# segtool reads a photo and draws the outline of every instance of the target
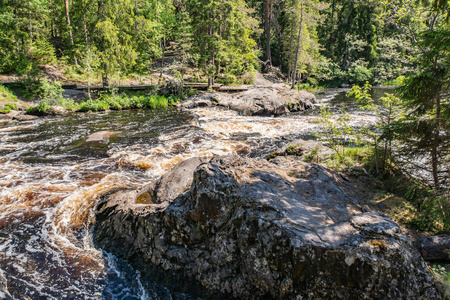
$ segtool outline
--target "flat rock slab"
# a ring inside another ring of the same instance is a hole
[[[268,155],[266,159],[270,160],[276,157],[281,156],[293,155],[296,156],[303,157],[304,161],[306,157],[310,161],[318,161],[330,157],[333,152],[332,149],[328,148],[318,141],[310,140],[297,139],[276,150]]]
[[[38,119],[38,117],[33,115],[29,115],[19,114],[18,115],[14,115],[12,118],[19,121],[29,121]]]
[[[121,131],[98,131],[100,132],[96,132],[88,136],[86,142],[104,142],[108,141],[109,137],[121,133]]]
[[[211,299],[442,299],[421,256],[407,237],[402,235],[399,226],[385,215],[366,211],[355,196],[355,184],[340,174],[318,165],[305,163],[294,157],[279,156],[270,161],[230,156],[224,156],[205,161],[199,159],[181,163],[163,177],[139,190],[119,190],[101,198],[97,204],[94,238],[98,246],[126,260],[145,275],[163,283],[175,290]],[[151,196],[147,205],[137,199],[144,191]],[[178,173],[185,181],[173,175]]]
[[[11,119],[20,114],[20,112],[16,110],[13,110],[8,113],[0,113],[0,119]]]
[[[314,95],[305,91],[300,91],[290,90],[278,85],[270,86],[256,86],[246,91],[234,94],[229,94],[212,92],[195,95],[178,104],[178,107],[187,108],[191,108],[207,106],[220,106],[232,109],[248,115],[280,115],[293,112],[303,111],[307,109],[313,108],[315,103],[317,102]]]

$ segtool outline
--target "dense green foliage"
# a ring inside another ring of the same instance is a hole
[[[30,114],[36,114],[38,115],[47,113],[52,110],[55,106],[59,106],[66,110],[77,112],[116,110],[144,108],[155,109],[167,108],[177,103],[180,99],[174,96],[166,97],[161,95],[155,94],[134,93],[130,94],[122,93],[121,94],[106,92],[108,93],[102,93],[97,99],[93,99],[80,102],[76,102],[59,97],[53,98],[45,98],[36,106],[28,108],[27,112]]]
[[[296,78],[311,85],[319,83],[380,83],[394,80],[398,77],[413,74],[418,62],[414,59],[424,48],[417,42],[424,31],[434,31],[447,19],[448,1],[437,1],[430,5],[429,1],[401,0],[379,1],[335,0],[210,0],[139,0],[100,1],[72,0],[59,1],[49,0],[32,0],[28,1],[0,0],[0,73],[36,74],[40,66],[47,64],[60,64],[75,72],[102,77],[106,86],[111,76],[128,76],[132,74],[146,74],[160,65],[169,50],[182,57],[181,62],[175,69],[176,76],[183,77],[188,67],[199,68],[201,77],[228,83],[248,81],[258,66],[257,58],[280,67],[288,76],[289,80]]]

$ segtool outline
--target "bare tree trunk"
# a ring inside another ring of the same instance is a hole
[[[69,5],[68,0],[64,0],[65,7],[66,23],[68,27],[69,33],[69,37],[72,48],[72,50],[74,46],[73,33],[72,35],[72,30],[70,22],[69,7]],[[74,53],[74,59],[75,65],[78,65],[77,59]]]
[[[303,22],[304,4],[304,0],[301,0],[301,12],[299,30],[297,45],[297,49],[294,64],[293,76],[292,85],[292,89],[294,89],[295,88],[296,78],[297,69],[299,53],[300,53],[301,36],[302,32]]]
[[[32,24],[31,13],[31,5],[29,0],[28,2],[28,10],[29,26],[29,33],[31,41],[33,40]]]
[[[103,71],[102,74],[102,85],[104,88],[109,86],[108,76],[108,72],[107,68],[106,63],[103,63],[102,66]]]
[[[215,49],[210,47],[209,52],[210,50],[210,59],[208,68],[212,66],[212,69],[215,67]],[[214,84],[214,71],[215,70],[207,70],[208,78],[208,86],[209,88],[213,86]],[[213,26],[210,26],[209,29],[209,35],[212,39],[214,37],[215,29]],[[213,20],[213,23],[215,19],[213,14],[211,10],[209,13],[210,18]],[[209,73],[212,72],[213,72],[213,73]]]
[[[282,57],[282,51],[281,47],[282,43],[282,33],[280,29],[278,36],[278,53],[280,60]]]
[[[164,64],[165,50],[166,46],[165,37],[165,32],[163,36],[163,41],[161,42],[162,54],[162,58],[160,70],[160,76],[158,81],[158,85],[161,85],[163,72]]]
[[[137,0],[135,0],[134,3],[134,13],[133,17],[134,21],[134,30],[136,34],[137,31],[137,22],[136,17],[138,10]]]
[[[51,24],[52,38],[56,38],[55,24],[54,17],[53,15],[51,19]]]
[[[272,0],[265,0],[265,16],[266,36],[266,61],[267,59],[269,65],[272,65],[271,53],[270,48],[270,41],[271,33],[270,35],[271,25],[271,8]]]
[[[84,34],[86,45],[89,45],[88,35],[86,21],[86,9],[84,6],[83,11],[83,15],[82,13],[83,21],[83,26]]]

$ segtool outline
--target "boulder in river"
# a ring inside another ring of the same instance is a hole
[[[109,138],[110,137],[112,136],[120,133],[120,131],[98,131],[88,136],[86,142],[107,142]]]
[[[273,86],[256,86],[246,91],[234,94],[217,93],[215,92],[201,94],[193,96],[178,104],[179,107],[188,108],[217,105],[229,108],[243,113],[249,115],[281,115],[290,112],[295,112],[313,108],[316,101],[315,96],[308,92],[291,90],[275,85]]]
[[[294,157],[279,156],[270,161],[266,160],[227,156],[217,157],[205,162],[201,159],[180,163],[170,172],[141,190],[119,190],[101,198],[96,208],[95,243],[102,248],[126,260],[145,275],[165,284],[175,290],[206,298],[271,299],[442,299],[439,291],[420,254],[406,236],[402,235],[399,226],[383,214],[367,211],[359,200],[364,193],[365,186],[356,189],[353,180],[319,165],[305,163]],[[156,195],[148,205],[137,199],[143,192]],[[175,178],[173,174],[180,174],[180,178]]]
[[[24,121],[30,121],[38,119],[38,117],[33,115],[18,114],[14,116],[13,115],[13,119],[23,122]]]

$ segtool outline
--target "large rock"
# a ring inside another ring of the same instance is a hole
[[[313,107],[316,100],[314,95],[305,91],[301,91],[289,90],[280,86],[256,86],[246,91],[234,94],[216,93],[206,93],[193,96],[178,104],[179,107],[188,108],[217,105],[233,109],[248,115],[279,115],[292,112],[302,111]]]
[[[194,171],[199,165],[208,161],[206,158],[202,158],[194,157],[181,162],[174,167],[171,171],[163,176],[158,180],[152,182],[141,189],[136,198],[136,203],[145,204],[151,204],[169,202],[173,201],[177,197],[187,191],[190,187],[192,183]]]
[[[107,142],[111,136],[117,135],[118,134],[122,132],[120,131],[99,131],[89,135],[86,140],[87,143],[98,142]]]
[[[420,249],[423,256],[425,260],[430,261],[443,261],[450,262],[450,234],[442,234],[444,235],[431,236],[427,236],[422,238],[420,242]]]
[[[192,161],[177,169],[186,170],[199,163],[193,174],[191,187],[187,191],[183,188],[191,179],[171,185],[172,172],[160,179],[158,184],[145,186],[144,192],[154,187],[153,193],[159,195],[154,204],[141,204],[136,200],[142,191],[122,190],[103,197],[96,207],[95,241],[98,246],[126,260],[140,271],[172,288],[206,298],[275,299],[442,299],[423,260],[407,237],[401,235],[399,226],[384,215],[365,211],[356,198],[362,191],[355,191],[351,179],[315,164],[306,164],[293,157],[277,157],[270,161],[227,156],[214,158],[208,162]],[[174,198],[176,192],[181,194]]]
[[[17,120],[22,122],[26,121],[30,121],[38,119],[38,117],[33,115],[18,114],[11,117],[15,120]]]

